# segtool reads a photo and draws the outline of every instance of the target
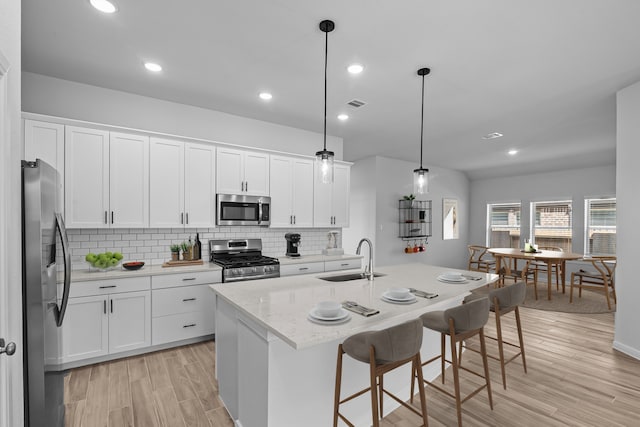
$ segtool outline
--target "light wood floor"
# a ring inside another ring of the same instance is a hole
[[[481,392],[462,405],[463,423],[468,426],[640,426],[640,362],[612,350],[613,330],[613,313],[589,315],[552,312],[521,308],[528,372],[524,373],[519,358],[507,365],[507,391],[502,386],[498,362],[489,360],[494,409],[490,411],[486,392]],[[139,426],[234,426],[218,399],[214,373],[214,342],[209,342],[132,358],[76,369],[66,378],[67,426],[97,427]],[[429,426],[452,426],[457,424],[454,405],[452,400],[427,387]],[[381,425],[387,427],[405,427],[421,425],[415,415],[402,408],[385,417]],[[474,369],[481,369],[479,355],[465,351],[463,364]],[[503,324],[505,335],[513,341],[516,337],[512,316],[508,315]],[[463,372],[463,393],[481,380]],[[486,329],[487,335],[495,335],[494,319],[492,315]],[[489,352],[497,355],[496,342],[488,341]],[[451,388],[451,373],[447,371],[446,386]]]

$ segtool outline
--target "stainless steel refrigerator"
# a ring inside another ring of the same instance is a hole
[[[39,159],[34,162],[22,161],[22,264],[24,371],[24,386],[25,426],[34,427],[64,427],[64,372],[59,369],[60,347],[60,333],[59,329],[63,322],[69,293],[71,267],[67,236],[62,217],[57,208],[56,184],[58,173],[53,167]],[[59,296],[57,281],[58,270],[57,259],[64,260],[64,282]],[[61,248],[62,257],[58,256]]]

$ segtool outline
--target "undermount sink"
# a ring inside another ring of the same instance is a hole
[[[366,275],[363,273],[350,273],[348,274],[339,275],[331,276],[320,277],[318,278],[326,281],[337,282],[351,281],[352,280],[366,279]],[[377,273],[374,272],[374,277],[378,277],[385,276],[385,274]]]

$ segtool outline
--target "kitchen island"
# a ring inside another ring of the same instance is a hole
[[[332,420],[335,366],[338,344],[355,333],[386,328],[417,317],[428,311],[445,309],[457,305],[473,289],[495,282],[499,276],[477,272],[465,272],[480,279],[458,284],[442,283],[436,277],[446,271],[462,271],[416,263],[377,268],[376,273],[385,274],[371,281],[364,279],[341,282],[324,281],[321,277],[342,275],[346,272],[286,277],[246,282],[210,285],[216,296],[216,372],[221,400],[239,427],[270,426],[329,426]],[[308,312],[321,300],[354,301],[364,306],[378,309],[380,313],[368,318],[352,313],[349,322],[333,325],[319,325],[308,320]],[[343,394],[368,386],[368,365],[346,357],[343,366]],[[382,293],[392,287],[411,287],[440,295],[433,299],[418,298],[413,304],[392,304],[381,300]],[[370,425],[370,398],[362,397],[347,404],[342,411],[358,426]],[[385,376],[385,387],[409,399],[410,368],[398,369]],[[439,334],[425,329],[422,350],[423,360],[440,352]],[[385,415],[399,405],[385,395]],[[440,370],[434,365],[431,370],[425,370],[425,378],[435,378]]]

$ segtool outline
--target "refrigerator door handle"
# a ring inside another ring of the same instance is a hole
[[[64,261],[64,283],[62,301],[60,308],[55,310],[56,316],[56,321],[58,328],[62,325],[66,310],[70,291],[71,267],[71,258],[65,225],[61,213],[55,213],[56,223],[56,228],[61,238]]]

